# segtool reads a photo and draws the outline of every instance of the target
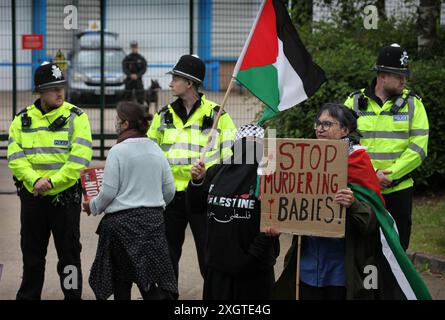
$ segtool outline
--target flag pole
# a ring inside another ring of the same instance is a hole
[[[300,278],[300,264],[301,246],[301,237],[302,236],[298,235],[298,239],[297,256],[297,260],[296,279],[296,300],[300,300],[299,294]]]
[[[216,132],[216,128],[220,117],[223,111],[229,95],[234,83],[235,83],[235,79],[238,73],[241,66],[242,61],[246,52],[251,39],[254,33],[255,27],[257,24],[267,0],[263,0],[260,8],[254,22],[244,46],[235,66],[232,74],[232,78],[230,82],[223,100],[222,104],[215,120],[210,131],[207,144],[204,149],[200,157],[200,162],[205,162],[205,155],[208,151],[210,147],[211,143]]]
[[[223,112],[230,93],[232,89],[235,82],[235,79],[232,77],[227,89],[221,106],[220,107],[215,120],[212,125],[212,127],[209,134],[207,143],[201,155],[200,160],[200,161],[205,163],[205,155],[208,151],[209,150],[214,137],[217,130],[216,130],[218,123],[219,119]]]

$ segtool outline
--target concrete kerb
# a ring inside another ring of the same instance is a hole
[[[413,252],[408,251],[407,254],[410,259],[415,266],[421,268],[427,267],[432,273],[440,273],[445,275],[445,257],[436,255],[429,254],[425,253]]]
[[[15,194],[18,192],[14,189],[15,190],[9,189],[0,189],[0,195],[10,195]]]

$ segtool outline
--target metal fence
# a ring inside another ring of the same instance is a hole
[[[138,41],[139,51],[147,60],[147,71],[143,77],[145,103],[151,113],[174,99],[169,92],[170,76],[166,75],[181,55],[191,53],[197,54],[205,61],[207,70],[203,91],[209,99],[220,103],[231,78],[233,68],[261,4],[262,0],[71,0],[0,0],[0,157],[5,157],[8,131],[13,114],[34,102],[37,96],[33,94],[33,71],[44,61],[55,61],[61,66],[68,80],[67,100],[82,108],[89,115],[94,139],[95,157],[105,158],[106,151],[114,142],[114,108],[117,102],[124,98],[122,59],[130,50],[129,45],[131,41]],[[232,92],[226,107],[237,126],[253,121],[261,110],[261,104],[244,89],[238,86]],[[327,19],[336,2],[329,6],[321,6],[319,1],[313,0],[313,20]],[[43,49],[25,49],[25,35],[41,35]],[[390,13],[403,4],[404,0],[386,0],[386,10]],[[81,33],[95,36],[82,43]],[[297,0],[286,1],[290,9]],[[154,91],[155,82],[159,83],[160,89]]]
[[[202,90],[208,99],[221,103],[235,64],[262,0],[156,0],[146,1],[136,0],[124,1],[110,0],[76,1],[54,0],[0,0],[1,29],[0,34],[0,156],[5,158],[8,130],[13,114],[34,102],[39,96],[32,94],[34,70],[44,61],[52,61],[58,63],[68,80],[66,100],[80,107],[88,114],[92,128],[96,158],[104,158],[106,151],[114,142],[114,132],[115,104],[123,99],[137,99],[136,91],[126,96],[122,66],[122,60],[130,51],[130,41],[137,41],[139,53],[147,60],[147,71],[143,77],[143,88],[144,104],[151,114],[174,99],[169,90],[170,76],[166,74],[183,54],[198,54],[206,63],[206,78]],[[232,92],[226,107],[237,126],[253,121],[262,105],[245,90],[238,86]],[[42,35],[44,48],[37,50],[28,50],[23,47],[24,35]],[[158,82],[160,88],[152,91]]]

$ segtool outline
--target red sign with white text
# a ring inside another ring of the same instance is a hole
[[[102,185],[104,172],[104,168],[85,168],[87,169],[82,169],[80,174],[84,198],[85,202],[90,199],[93,198],[99,194]]]
[[[39,50],[43,49],[43,35],[41,34],[23,34],[22,37],[22,49],[33,50]]]

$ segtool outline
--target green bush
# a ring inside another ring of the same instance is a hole
[[[322,67],[326,74],[328,81],[321,86],[314,96],[297,106],[281,113],[267,124],[271,127],[277,129],[278,137],[297,137],[314,138],[313,124],[314,118],[320,106],[326,102],[336,102],[343,103],[349,94],[361,88],[369,86],[376,73],[370,70],[374,64],[379,48],[392,43],[398,43],[406,48],[410,57],[410,65],[412,76],[408,82],[408,87],[423,98],[430,124],[430,135],[428,156],[423,164],[415,173],[415,178],[417,190],[437,191],[445,188],[440,182],[445,180],[445,100],[445,67],[444,46],[432,56],[428,58],[422,58],[417,55],[416,25],[413,19],[407,19],[398,23],[390,19],[380,23],[378,30],[367,30],[363,28],[362,19],[355,19],[353,28],[343,28],[333,23],[321,23],[312,25],[313,31],[308,27],[300,27],[299,32],[301,37],[316,63]],[[443,44],[445,37],[445,30],[441,27],[439,37]]]

